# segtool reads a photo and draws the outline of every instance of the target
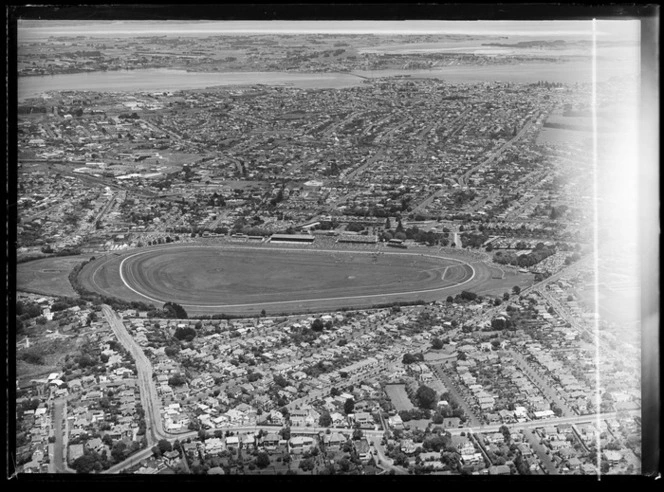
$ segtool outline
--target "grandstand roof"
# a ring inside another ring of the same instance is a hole
[[[308,240],[312,241],[316,238],[314,236],[301,234],[300,235],[296,234],[273,234],[270,239],[273,240]]]

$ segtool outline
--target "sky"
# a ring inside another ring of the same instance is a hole
[[[190,34],[274,33],[295,34],[300,33],[359,34],[364,33],[387,34],[443,34],[553,36],[590,36],[592,32],[592,21],[434,21],[430,20],[378,21],[203,21],[196,22],[180,21],[93,21],[19,21],[18,26],[19,36],[23,34],[29,36],[46,30],[60,35],[89,34],[93,32],[113,32],[119,34],[128,34],[134,32],[141,35],[176,33],[183,35]],[[598,37],[620,41],[639,41],[639,20],[622,19],[620,20],[598,20],[596,26]]]

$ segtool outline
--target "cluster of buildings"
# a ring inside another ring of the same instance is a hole
[[[435,79],[379,78],[357,87],[336,90],[313,90],[290,87],[269,87],[130,94],[119,93],[103,94],[68,91],[22,102],[18,122],[21,164],[19,213],[27,218],[18,233],[21,246],[32,247],[40,234],[61,227],[67,238],[80,236],[79,242],[92,241],[97,248],[113,239],[112,233],[125,234],[128,245],[146,242],[167,233],[216,232],[243,227],[282,232],[322,215],[382,219],[399,215],[419,220],[425,217],[482,223],[490,234],[555,241],[587,241],[584,212],[589,209],[587,152],[580,152],[577,144],[538,144],[534,141],[547,114],[586,95],[585,88],[548,88],[496,82],[477,84],[449,85]],[[73,217],[72,208],[85,210],[83,217]],[[34,214],[60,207],[55,214]]]
[[[554,57],[543,56],[504,54],[489,56],[485,54],[471,54],[462,49],[457,53],[409,50],[392,53],[381,50],[379,45],[398,43],[439,43],[447,40],[434,35],[410,35],[406,36],[370,34],[300,34],[295,38],[281,35],[257,34],[250,38],[228,34],[207,36],[142,36],[139,40],[122,36],[102,38],[60,35],[54,35],[45,40],[24,41],[20,42],[18,73],[22,76],[46,75],[89,72],[157,68],[184,69],[201,72],[256,71],[347,72],[353,70],[382,70],[389,69],[410,70],[438,68],[450,65],[499,65],[538,61],[556,62]]]

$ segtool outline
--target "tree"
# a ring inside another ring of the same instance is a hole
[[[255,460],[255,463],[258,468],[263,469],[269,466],[270,462],[269,455],[265,452],[259,452]]]
[[[283,376],[279,374],[278,374],[272,378],[274,383],[282,388],[288,386],[288,380]]]
[[[349,398],[345,401],[344,406],[344,411],[346,415],[353,413],[354,407],[355,404],[353,398]]]
[[[172,450],[172,446],[170,442],[169,441],[165,439],[161,439],[158,443],[157,445],[162,455],[163,454]]]
[[[189,327],[178,327],[174,333],[174,337],[179,340],[184,340],[189,342],[193,340],[196,335],[196,329]]]
[[[179,374],[175,374],[168,379],[168,384],[171,386],[180,386],[185,385],[186,381],[185,377]]]
[[[406,353],[402,358],[402,363],[407,365],[415,362],[419,362],[423,360],[423,355],[421,354],[415,354]]]
[[[315,467],[315,463],[313,459],[311,458],[307,458],[305,459],[300,461],[299,468],[306,472],[307,471],[312,471]]]
[[[504,301],[508,301],[510,297],[510,294],[507,292],[506,291],[503,295],[503,299]]]
[[[425,385],[421,385],[418,389],[415,396],[419,407],[427,409],[433,408],[436,402],[437,395],[435,390]]]
[[[466,300],[472,301],[476,299],[477,299],[477,294],[472,292],[463,290],[460,295],[461,299]]]
[[[164,313],[167,318],[182,319],[186,319],[189,317],[183,307],[176,303],[172,302],[166,302],[163,307]]]
[[[126,445],[123,441],[118,441],[113,446],[111,451],[111,455],[115,462],[119,462],[123,460],[125,455]]]
[[[180,350],[178,346],[176,345],[173,345],[165,347],[164,352],[166,356],[172,357],[176,355],[179,351]]]
[[[86,474],[92,473],[94,471],[97,461],[93,455],[89,454],[84,454],[78,458],[72,463],[72,467],[77,473]]]
[[[506,425],[502,425],[499,429],[499,432],[503,434],[505,443],[509,443],[511,438],[511,434],[510,430]]]
[[[310,328],[314,331],[319,332],[323,331],[324,327],[324,323],[321,318],[316,318],[312,323]]]
[[[328,427],[332,424],[332,420],[331,416],[329,412],[326,411],[321,413],[319,420],[319,425],[322,427]]]
[[[436,350],[438,350],[442,349],[444,345],[441,339],[439,338],[434,338],[432,341],[432,348]]]
[[[512,291],[515,295],[519,295],[521,291],[521,288],[518,286],[514,286],[512,290]]]

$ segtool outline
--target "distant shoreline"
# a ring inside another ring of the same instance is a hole
[[[567,83],[582,83],[591,81],[591,66],[588,62],[576,61],[563,63],[537,63],[475,66],[460,65],[448,66],[432,69],[400,70],[385,70],[341,72],[188,72],[184,70],[162,69],[143,69],[119,71],[101,71],[66,74],[18,77],[18,101],[38,97],[48,91],[136,92],[193,90],[219,86],[288,85],[301,88],[317,89],[346,88],[361,86],[365,80],[402,75],[409,75],[414,78],[436,78],[452,84],[492,82],[533,83],[542,80]],[[624,66],[614,64],[600,73],[600,80],[625,74]]]

